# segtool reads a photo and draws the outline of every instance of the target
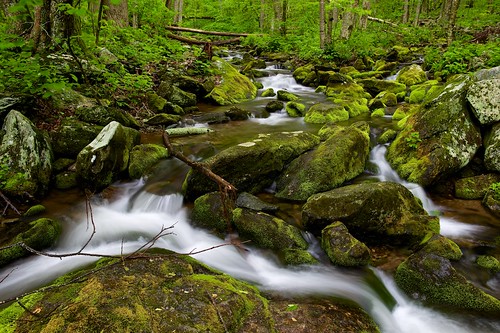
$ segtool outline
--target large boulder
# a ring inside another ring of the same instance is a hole
[[[370,96],[376,96],[380,93],[384,91],[391,92],[397,95],[399,93],[406,91],[406,85],[398,82],[388,80],[384,80],[372,78],[368,78],[366,79],[362,79],[357,81],[364,89],[366,91],[372,95]]]
[[[364,90],[362,86],[356,83],[348,76],[337,73],[335,73],[328,76],[328,81],[326,85],[325,94],[329,100],[336,104],[340,105],[345,108],[349,115],[349,117],[355,117],[361,114],[369,112],[368,104],[368,100],[372,96]]]
[[[23,243],[33,249],[39,251],[41,251],[54,245],[56,242],[61,232],[61,227],[58,222],[52,219],[44,218],[39,219],[29,223],[29,228],[25,231],[20,233],[8,244],[2,244],[5,245],[11,245],[17,243]],[[0,267],[1,267],[20,258],[33,254],[21,246],[14,246],[0,250]]]
[[[339,129],[324,142],[319,145],[316,149],[309,151],[303,154],[290,163],[277,180],[277,197],[293,200],[305,200],[313,194],[330,190],[355,177],[362,173],[365,168],[365,164],[368,158],[370,149],[369,126],[365,122],[354,124],[348,127]]]
[[[473,113],[482,125],[488,125],[496,122],[500,122],[500,78],[498,79],[484,80],[472,83],[467,92],[467,99],[471,106]]]
[[[206,97],[217,105],[228,105],[254,99],[257,95],[257,87],[245,76],[241,74],[229,63],[219,58],[214,58],[214,75],[221,75],[221,80]]]
[[[76,168],[81,187],[93,190],[101,190],[116,181],[127,169],[129,162],[129,157],[131,149],[140,142],[140,135],[138,131],[130,128],[125,127],[114,121],[103,128],[97,137],[78,154],[76,164]]]
[[[59,127],[50,133],[52,148],[55,155],[61,157],[75,158],[82,149],[95,139],[95,138],[103,128],[103,126],[90,124],[73,118],[66,118],[68,119],[63,119]]]
[[[342,222],[334,222],[322,230],[321,245],[323,249],[330,259],[333,264],[343,266],[363,266],[370,263],[371,257],[369,248],[350,234],[348,230]]]
[[[449,83],[441,94],[430,102],[423,104],[420,110],[408,118],[403,128],[388,149],[387,159],[400,176],[412,182],[428,186],[457,171],[468,164],[481,145],[481,133],[471,118],[467,110],[465,96],[470,79],[462,77],[456,81]]]
[[[296,132],[285,132],[261,135],[253,141],[241,143],[224,150],[202,163],[215,173],[231,183],[240,191],[257,192],[272,184],[276,177],[290,161],[302,153],[310,149],[319,143],[319,138],[311,134],[300,131]],[[183,188],[186,197],[190,200],[194,200],[202,194],[218,190],[217,184],[201,173],[191,169],[185,180]]]
[[[195,94],[187,92],[176,86],[167,82],[162,82],[159,87],[157,93],[159,96],[165,98],[167,101],[184,108],[186,107],[195,106],[197,103],[197,98]]]
[[[5,133],[1,139],[0,148],[0,189],[4,194],[21,197],[27,194],[31,197],[43,195],[48,191],[52,169],[53,153],[47,140],[43,134],[34,126],[32,122],[18,111],[11,110],[5,119],[2,130]]]
[[[315,194],[309,198],[303,208],[302,215],[302,222],[305,229],[317,234],[324,228],[330,224],[337,221],[344,223],[354,237],[366,243],[386,243],[404,245],[411,245],[418,244],[431,233],[439,233],[439,218],[427,215],[420,202],[407,188],[397,183],[386,182],[378,183],[365,183],[345,186],[326,192]]]
[[[488,170],[500,172],[500,122],[492,127],[485,137],[484,143],[485,151],[484,162]]]
[[[76,333],[99,332],[188,332],[292,333],[303,331],[306,324],[309,331],[350,332],[380,333],[379,329],[367,313],[354,303],[332,299],[320,300],[310,297],[282,298],[274,299],[259,292],[254,286],[213,270],[189,257],[161,251],[160,255],[140,259],[112,262],[108,259],[99,261],[97,270],[85,278],[66,283],[75,278],[75,272],[58,279],[58,288],[47,288],[37,293],[23,297],[9,306],[0,310],[0,326],[7,332],[71,332]],[[41,315],[39,320],[32,320],[34,313]],[[65,311],[56,311],[63,306]]]
[[[396,283],[406,294],[425,303],[435,305],[476,312],[500,317],[500,301],[467,281],[465,277],[456,271],[449,260],[439,255],[433,253],[417,252],[409,257],[409,258],[398,266],[395,276]]]

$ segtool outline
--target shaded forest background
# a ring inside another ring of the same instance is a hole
[[[297,61],[334,62],[338,64],[350,64],[359,59],[377,59],[386,57],[393,47],[404,47],[421,56],[427,70],[445,79],[447,76],[500,65],[500,48],[498,40],[500,25],[499,0],[363,0],[213,0],[209,1],[199,0],[2,0],[0,15],[0,90],[4,95],[29,94],[43,100],[58,91],[70,87],[97,98],[109,98],[122,105],[140,104],[141,96],[155,85],[155,73],[162,64],[188,69],[190,75],[204,75],[210,68],[201,46],[190,46],[168,37],[174,34],[205,41],[220,40],[227,37],[171,32],[170,25],[197,29],[250,34],[240,42],[258,55],[268,52],[289,54]],[[98,83],[99,89],[91,88]]]

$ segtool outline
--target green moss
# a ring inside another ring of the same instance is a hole
[[[26,217],[31,217],[42,214],[46,209],[44,205],[39,204],[31,207],[23,214]]]
[[[303,120],[307,123],[319,124],[332,122],[330,123],[345,121],[349,119],[349,113],[343,106],[335,104],[328,104],[320,103],[312,106],[307,112]]]
[[[304,116],[306,107],[304,104],[296,102],[288,102],[286,105],[286,110],[289,116],[292,117],[300,117]]]
[[[375,110],[371,113],[371,117],[374,118],[381,117],[385,116],[385,109],[381,108]]]
[[[153,168],[159,161],[168,157],[168,152],[166,148],[162,146],[154,144],[145,144],[136,146],[131,150],[130,155],[130,160],[128,168],[129,174],[132,179],[138,179],[151,173]]]
[[[411,92],[409,98],[409,103],[414,104],[422,103],[424,100],[426,93],[425,87],[421,89],[416,89]]]
[[[261,95],[263,97],[272,97],[276,96],[276,94],[273,88],[269,88],[265,90],[264,90]]]
[[[291,266],[308,265],[312,265],[319,264],[319,261],[306,250],[300,249],[296,249],[292,248],[290,249],[286,249],[280,250],[278,254],[283,264]]]
[[[221,194],[218,192],[212,192],[198,197],[194,202],[194,204],[191,218],[194,225],[211,231],[222,238],[229,230],[228,223],[224,215],[224,211],[221,200]]]
[[[433,233],[432,237],[426,241],[425,240],[421,241],[426,243],[422,251],[429,253],[435,254],[450,260],[459,260],[463,255],[461,250],[457,244],[451,240],[438,234]]]
[[[300,97],[290,92],[283,90],[279,90],[277,93],[277,99],[280,101],[290,102],[291,101],[299,101],[300,99]]]
[[[0,331],[4,333],[12,333],[16,332],[17,321],[25,312],[24,308],[17,302],[15,302],[5,308],[0,309]],[[40,293],[35,293],[30,295],[29,295],[22,298],[18,301],[25,307],[33,310],[32,308],[44,295]]]
[[[389,129],[387,130],[381,134],[377,141],[380,144],[385,144],[393,140],[397,135],[397,131],[396,131],[392,129]]]
[[[494,273],[500,272],[500,261],[494,257],[489,255],[482,255],[477,257],[476,262],[479,266],[490,271]]]

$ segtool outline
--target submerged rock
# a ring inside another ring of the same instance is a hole
[[[395,280],[398,286],[408,295],[425,303],[470,311],[496,316],[500,316],[500,301],[492,296],[487,294],[466,280],[466,278],[457,272],[451,264],[449,260],[436,254],[419,252],[412,255],[398,267],[395,276]]]
[[[48,191],[52,169],[53,154],[49,143],[43,134],[34,126],[32,122],[18,111],[11,110],[5,119],[2,130],[5,134],[1,137],[0,150],[0,189],[4,194],[20,197],[27,195],[33,197],[40,195],[45,195]]]
[[[277,185],[277,191],[276,196],[280,198],[295,200],[306,200],[313,194],[333,189],[348,180],[352,179],[360,174],[364,171],[370,148],[369,127],[365,122],[362,126],[357,123],[354,125],[336,130],[327,140],[319,145],[316,149],[306,152],[291,162],[276,181]]]
[[[94,140],[79,153],[76,163],[76,168],[81,187],[93,190],[101,190],[116,181],[127,169],[129,162],[129,155],[132,148],[139,143],[140,137],[139,132],[133,129],[125,127],[117,122],[112,122],[105,127]]]
[[[129,164],[128,169],[129,176],[133,179],[138,179],[142,177],[147,176],[153,171],[154,166],[156,166],[160,160],[165,159],[169,156],[167,149],[163,146],[158,145],[154,144],[145,144],[141,145],[138,145],[133,148],[130,153],[130,160]]]
[[[363,266],[369,264],[371,259],[369,248],[350,234],[348,230],[342,222],[334,222],[322,230],[321,245],[323,249],[334,265],[347,266]]]
[[[448,84],[443,92],[433,100],[423,105],[420,110],[408,118],[404,127],[389,147],[387,154],[387,159],[400,176],[410,181],[424,186],[428,186],[457,171],[468,164],[481,144],[481,135],[479,130],[472,120],[467,110],[465,99],[465,94],[470,80],[463,77],[457,81]]]
[[[412,245],[419,244],[428,234],[439,233],[439,218],[427,215],[421,204],[411,192],[402,185],[390,182],[381,182],[379,183],[365,183],[346,186],[311,196],[303,207],[302,214],[302,222],[305,229],[318,235],[325,226],[337,221],[344,223],[354,237],[368,244],[375,244],[388,243],[398,245]]]
[[[298,132],[285,132],[261,135],[255,140],[236,145],[224,150],[203,162],[212,171],[234,185],[240,191],[254,193],[270,186],[276,177],[291,160],[305,151],[310,149],[319,143],[319,138],[311,134],[300,131]],[[190,201],[205,193],[215,191],[219,188],[215,183],[204,175],[191,169],[184,182],[183,191]]]

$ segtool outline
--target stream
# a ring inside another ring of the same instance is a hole
[[[253,283],[261,289],[291,295],[335,296],[355,301],[371,315],[384,333],[433,333],[500,332],[500,320],[486,319],[463,314],[444,313],[424,306],[408,298],[396,287],[392,277],[380,269],[350,270],[329,266],[282,267],[272,257],[252,247],[245,256],[231,246],[224,246],[193,256],[198,260],[240,279]],[[192,227],[189,220],[190,207],[184,203],[179,189],[188,167],[175,160],[162,161],[160,172],[146,180],[114,184],[111,198],[93,202],[92,209],[96,232],[85,252],[103,254],[115,254],[133,252],[154,236],[164,227],[172,226],[175,233],[163,237],[154,245],[182,253],[209,248],[220,244],[224,241],[203,230]],[[480,223],[474,224],[474,218],[462,220],[460,216],[471,215],[469,211],[447,207],[427,194],[420,186],[402,181],[385,159],[385,146],[376,144],[371,153],[370,162],[377,171],[361,176],[383,181],[398,182],[410,189],[421,201],[428,212],[440,216],[442,234],[453,239],[469,239],[475,241],[491,238],[499,233],[499,220],[488,220],[488,214],[481,211]],[[173,143],[183,147],[185,153],[196,159],[201,159],[236,142],[242,142],[264,132],[301,130],[315,132],[319,126],[304,123],[302,118],[289,118],[284,110],[273,114],[268,118],[255,118],[210,126],[215,132],[203,137],[192,137],[181,139],[173,139]],[[93,257],[77,256],[62,259],[33,256],[16,262],[0,271],[0,280],[8,275],[0,285],[0,299],[6,299],[49,283],[59,276],[97,260]],[[63,221],[63,233],[56,247],[50,252],[63,253],[78,251],[89,238],[93,227],[88,223],[84,201],[75,205],[71,192],[53,194],[44,204],[52,215]],[[323,94],[316,94],[313,89],[298,85],[288,71],[271,66],[266,69],[272,76],[260,79],[265,88],[286,89],[301,96],[306,104],[312,104],[325,99]],[[500,284],[497,278],[491,281],[472,280],[488,290],[493,295],[500,298]],[[243,109],[254,110],[264,107],[272,98],[259,98],[240,105]],[[389,116],[378,120],[365,119],[375,128],[389,128],[392,121]],[[395,301],[395,306],[386,305],[381,294],[390,292]],[[153,191],[167,180],[171,181],[168,186],[162,186],[161,192]],[[150,142],[159,141],[159,137],[146,137]],[[208,111],[225,109],[211,107]]]

